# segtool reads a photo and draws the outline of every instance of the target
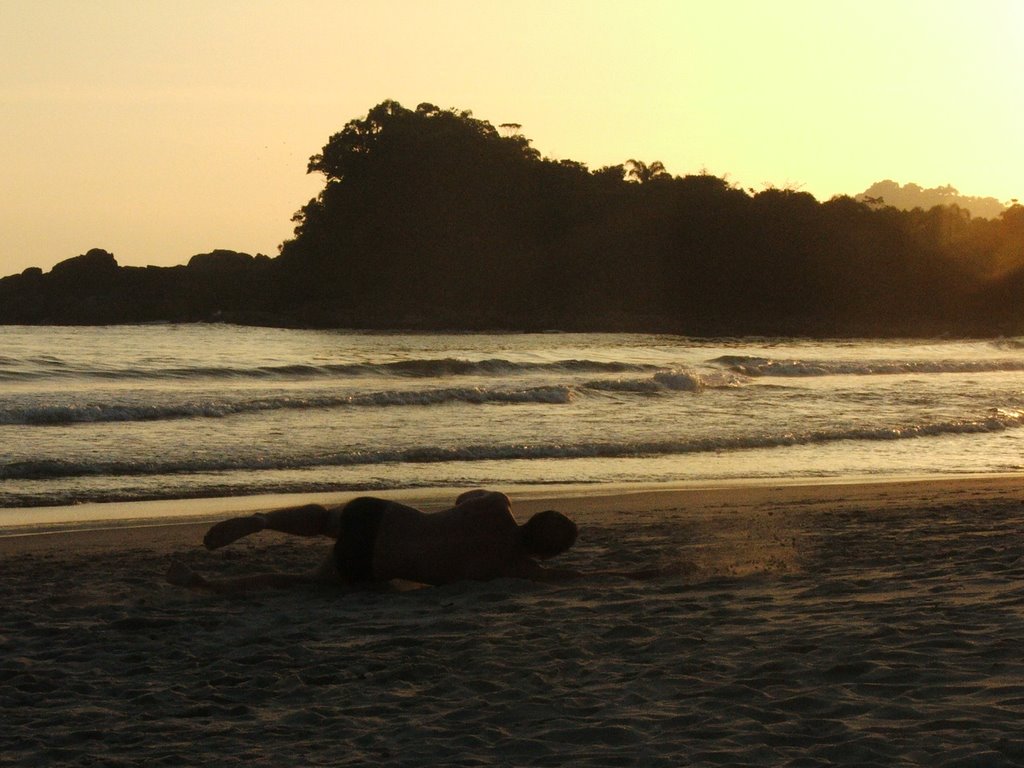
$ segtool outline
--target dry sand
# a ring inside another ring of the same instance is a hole
[[[701,765],[1024,766],[1024,477],[935,482],[652,492],[558,499],[581,523],[580,542],[561,562],[580,569],[660,566],[666,573],[648,582],[605,576],[559,585],[506,581],[350,594],[303,590],[227,599],[165,585],[162,575],[174,557],[210,576],[305,567],[330,544],[264,533],[212,554],[198,546],[205,524],[131,527],[0,537],[0,765],[229,765],[274,766],[354,765],[661,766]],[[540,499],[517,500],[521,515],[551,505]]]

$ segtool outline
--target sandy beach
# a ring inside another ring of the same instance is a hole
[[[771,766],[1024,765],[1024,476],[874,484],[784,485],[621,492],[550,498],[513,496],[518,517],[553,506],[574,515],[582,528],[578,545],[558,562],[582,570],[657,566],[663,575],[646,582],[605,575],[563,585],[505,581],[416,589],[408,585],[358,594],[302,590],[228,598],[171,587],[162,577],[174,558],[207,575],[241,574],[265,568],[300,569],[321,558],[330,543],[263,533],[214,553],[199,546],[212,509],[190,501],[197,518],[184,524],[120,511],[123,522],[68,529],[26,529],[0,538],[0,762],[4,765],[232,765]]]

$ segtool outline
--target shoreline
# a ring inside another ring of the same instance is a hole
[[[650,516],[654,510],[670,509],[686,517],[698,517],[713,509],[729,508],[736,512],[769,507],[840,511],[855,508],[877,510],[898,506],[908,507],[954,503],[957,498],[999,501],[1024,497],[1024,473],[879,479],[850,477],[812,483],[804,479],[655,484],[523,486],[500,489],[512,498],[515,515],[523,517],[554,506],[581,521],[607,522],[609,516]],[[83,504],[78,506],[0,509],[0,555],[57,548],[71,537],[93,548],[114,549],[127,543],[162,542],[166,545],[199,541],[206,526],[225,517],[308,503],[339,505],[365,492],[268,495]],[[381,495],[430,511],[444,509],[463,488],[398,489]]]

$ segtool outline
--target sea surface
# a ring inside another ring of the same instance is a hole
[[[1024,340],[820,341],[757,338],[708,339],[636,334],[422,334],[270,329],[205,324],[100,327],[0,327],[0,507],[33,507],[97,502],[281,493],[487,486],[511,489],[521,485],[874,479],[1016,472],[1024,468]]]

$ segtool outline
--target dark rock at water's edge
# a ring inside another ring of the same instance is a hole
[[[93,325],[156,322],[187,322],[217,320],[219,314],[235,312],[259,315],[273,291],[270,281],[270,259],[265,256],[254,256],[228,251],[218,251],[193,257],[188,266],[162,267],[120,267],[111,253],[95,248],[82,255],[59,263],[48,273],[32,267],[19,274],[0,279],[0,322],[7,324]]]

